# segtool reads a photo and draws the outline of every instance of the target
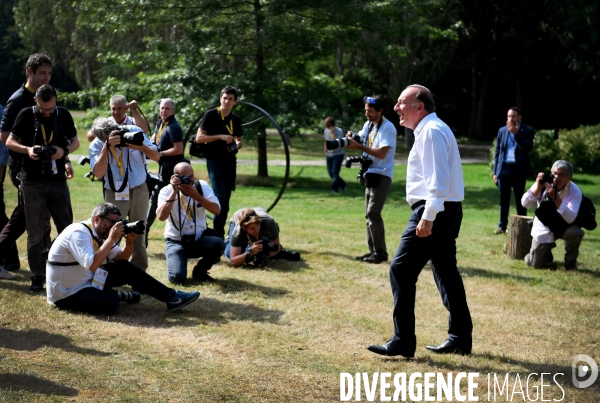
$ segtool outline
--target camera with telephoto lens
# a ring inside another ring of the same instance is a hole
[[[552,185],[554,181],[554,175],[553,175],[549,173],[544,173],[543,176],[542,180],[542,184],[547,183],[548,183]]]
[[[232,155],[236,155],[238,153],[238,149],[236,141],[235,140],[231,143],[227,144],[227,146],[229,150]]]
[[[37,146],[32,149],[34,153],[39,156],[41,164],[41,169],[42,167],[41,174],[44,176],[50,176],[54,174],[54,170],[52,168],[52,156],[56,153],[56,149],[50,145],[43,146]]]
[[[144,140],[145,136],[143,132],[138,128],[134,126],[129,126],[120,126],[117,135],[121,137],[120,142],[116,147],[126,147],[129,145],[133,145],[140,146],[144,144]]]
[[[366,172],[374,161],[371,158],[363,156],[354,156],[346,158],[345,167],[350,168],[352,164],[357,162],[360,163],[360,167],[361,167],[357,176],[357,179],[363,187],[365,184],[364,180],[364,176]]]
[[[345,147],[349,145],[350,143],[350,139],[346,137],[340,139],[326,140],[326,146],[327,150],[334,150],[341,147]],[[361,139],[359,135],[357,134],[353,134],[352,137],[353,140],[359,143],[361,143]]]
[[[247,263],[250,263],[257,267],[264,267],[266,264],[270,253],[279,251],[279,246],[271,241],[266,237],[262,237],[259,241],[263,244],[263,249],[255,255],[251,256]],[[246,251],[252,253],[252,244],[248,243]]]
[[[143,234],[145,230],[145,222],[142,220],[137,221],[133,222],[129,222],[125,219],[123,219],[119,220],[123,223],[124,227],[124,234],[134,233],[137,234]]]
[[[180,176],[179,175],[177,176],[180,180],[182,185],[183,184],[184,184],[188,185],[192,183],[192,181],[188,175]]]

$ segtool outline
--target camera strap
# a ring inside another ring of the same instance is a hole
[[[186,205],[183,199],[183,194],[178,190],[177,204],[178,202],[178,208],[179,228],[174,219],[172,213],[172,209],[169,214],[169,218],[170,218],[173,225],[180,235],[180,238],[182,235],[183,225],[187,219],[184,217],[189,217],[190,221],[194,220],[193,221],[194,225],[194,230],[196,230],[196,213],[195,204],[193,198],[189,195],[188,205]],[[183,204],[183,209],[181,208]]]
[[[383,114],[378,125],[374,127],[374,126],[372,122],[371,123],[368,128],[368,132],[369,148],[371,148],[374,141],[382,124],[383,124],[385,117],[384,119]],[[371,135],[371,130],[374,128],[376,130],[375,131],[372,137]]]
[[[108,161],[107,166],[107,174],[109,186],[112,191],[116,193],[122,192],[128,184],[128,173],[130,169],[130,156],[128,151],[127,156],[128,154],[127,161],[127,166],[124,176],[121,172],[122,166],[123,166],[122,161],[123,150],[121,148],[121,160],[115,157],[116,151],[113,155],[113,149],[108,146],[108,143],[107,146],[119,166],[120,172],[123,177],[123,181],[121,187],[117,190],[115,187],[110,161]]]
[[[39,122],[37,114],[37,110],[36,105],[32,107],[34,118],[34,139],[33,144],[35,147],[35,139],[41,127],[43,141],[43,145],[49,145],[53,141],[53,137],[54,133],[58,133],[58,125],[57,121],[58,115],[58,107],[56,107],[54,114],[53,112],[54,117],[53,122],[53,129],[48,140],[46,137],[45,129],[44,125]]]

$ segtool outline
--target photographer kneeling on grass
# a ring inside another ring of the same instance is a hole
[[[166,221],[164,235],[166,239],[165,252],[167,263],[168,278],[170,282],[181,284],[185,282],[187,275],[187,259],[202,257],[195,266],[192,272],[192,277],[201,282],[210,282],[214,280],[208,273],[214,263],[218,262],[223,254],[225,247],[223,239],[215,233],[214,229],[207,228],[206,215],[206,210],[218,216],[220,210],[220,203],[207,182],[200,180],[194,181],[194,172],[190,164],[181,161],[174,167],[169,186],[164,187],[159,193],[156,213],[159,220]]]
[[[47,302],[60,308],[94,314],[112,314],[119,308],[121,300],[132,304],[140,301],[139,292],[124,292],[111,289],[128,284],[141,293],[149,295],[165,303],[170,311],[178,310],[199,298],[199,292],[189,292],[178,291],[167,287],[138,267],[128,261],[133,249],[133,244],[138,236],[132,226],[123,222],[118,208],[110,203],[101,203],[94,208],[91,219],[85,222],[74,223],[65,228],[51,245],[46,266],[47,288]],[[125,236],[125,248],[121,249],[118,244],[121,238]]]
[[[292,261],[300,261],[300,254],[297,252],[283,249],[279,241],[279,229],[278,225],[272,217],[262,208],[245,208],[235,212],[230,221],[229,238],[226,242],[225,255],[234,267],[252,264],[257,267],[261,267],[266,266],[267,260],[282,259]]]
[[[577,220],[583,196],[579,187],[572,182],[573,169],[572,164],[564,160],[558,160],[552,165],[551,174],[538,173],[535,183],[522,197],[521,203],[525,207],[537,207],[531,233],[533,239],[530,253],[524,257],[527,265],[537,268],[551,268],[553,264],[552,248],[556,247],[555,238],[565,239],[565,249],[564,266],[566,270],[577,270],[577,260],[579,253],[579,247],[584,234]]]

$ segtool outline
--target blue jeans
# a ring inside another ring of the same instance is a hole
[[[21,186],[23,198],[27,232],[27,246],[29,266],[33,276],[41,276],[45,277],[46,269],[46,261],[42,256],[42,251],[45,247],[44,242],[44,228],[46,209],[50,212],[53,221],[59,234],[69,225],[73,222],[73,215],[71,206],[70,193],[66,180],[62,182],[53,183],[38,181],[22,181]]]
[[[338,154],[340,155],[328,156],[326,158],[327,166],[327,170],[330,177],[333,181],[331,186],[331,190],[337,192],[339,188],[345,189],[346,183],[339,175],[344,157],[344,154]]]
[[[199,274],[207,272],[212,266],[223,254],[225,247],[224,239],[214,236],[203,236],[195,241],[194,253],[194,257],[203,257],[198,262],[194,268],[194,272]],[[189,257],[180,241],[173,240],[166,238],[165,251],[167,263],[167,273],[170,283],[183,284],[187,277],[187,262]]]
[[[213,220],[213,228],[221,238],[224,238],[224,228],[228,218],[229,206],[229,201],[232,193],[235,189],[236,173],[236,159],[234,157],[221,160],[207,159],[207,167],[213,191],[219,201],[220,207],[220,214],[215,216]]]

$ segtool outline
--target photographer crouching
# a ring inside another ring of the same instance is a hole
[[[526,264],[535,268],[551,268],[553,263],[552,248],[556,247],[555,238],[565,239],[565,247],[564,266],[566,270],[577,270],[577,260],[579,253],[579,249],[584,233],[576,222],[583,197],[581,189],[571,181],[573,173],[572,164],[564,160],[558,160],[552,165],[551,174],[540,172],[531,188],[522,197],[521,203],[525,208],[537,206],[531,232],[532,244],[530,252],[525,257]]]
[[[256,267],[262,267],[266,266],[268,260],[282,259],[292,261],[300,261],[300,255],[298,252],[285,249],[282,248],[279,239],[279,226],[271,216],[263,208],[245,208],[235,212],[230,221],[229,238],[226,242],[225,252],[225,256],[230,262],[235,267],[252,264]]]
[[[364,97],[366,122],[363,127],[361,136],[362,144],[354,139],[351,132],[347,133],[348,144],[346,148],[359,149],[363,152],[361,157],[348,157],[345,167],[350,167],[352,162],[361,162],[361,169],[359,175],[360,182],[366,187],[365,194],[367,241],[369,252],[355,258],[366,262],[376,264],[387,261],[388,255],[385,240],[384,224],[381,214],[393,178],[397,131],[394,125],[383,116],[384,102],[379,96]]]
[[[146,157],[158,162],[160,157],[157,149],[144,134],[140,127],[132,125],[119,125],[111,118],[96,118],[90,131],[96,138],[89,146],[90,167],[95,177],[100,179],[104,177],[105,201],[114,204],[131,221],[145,221],[147,217],[149,194],[147,183]],[[145,243],[145,236],[138,236],[134,243],[133,252],[131,262],[145,271],[148,266],[148,258]]]
[[[139,237],[135,227],[124,223],[118,208],[110,203],[101,203],[95,207],[89,220],[67,226],[53,242],[49,250],[46,266],[47,286],[47,301],[60,309],[96,314],[112,314],[118,309],[122,301],[132,304],[140,301],[140,295],[137,291],[129,292],[112,290],[115,286],[130,285],[140,292],[151,296],[165,303],[169,311],[177,310],[195,301],[199,296],[199,292],[189,292],[177,291],[167,287],[138,267],[127,261],[132,252],[134,242]],[[125,246],[122,250],[118,244],[122,236],[125,238]]]

